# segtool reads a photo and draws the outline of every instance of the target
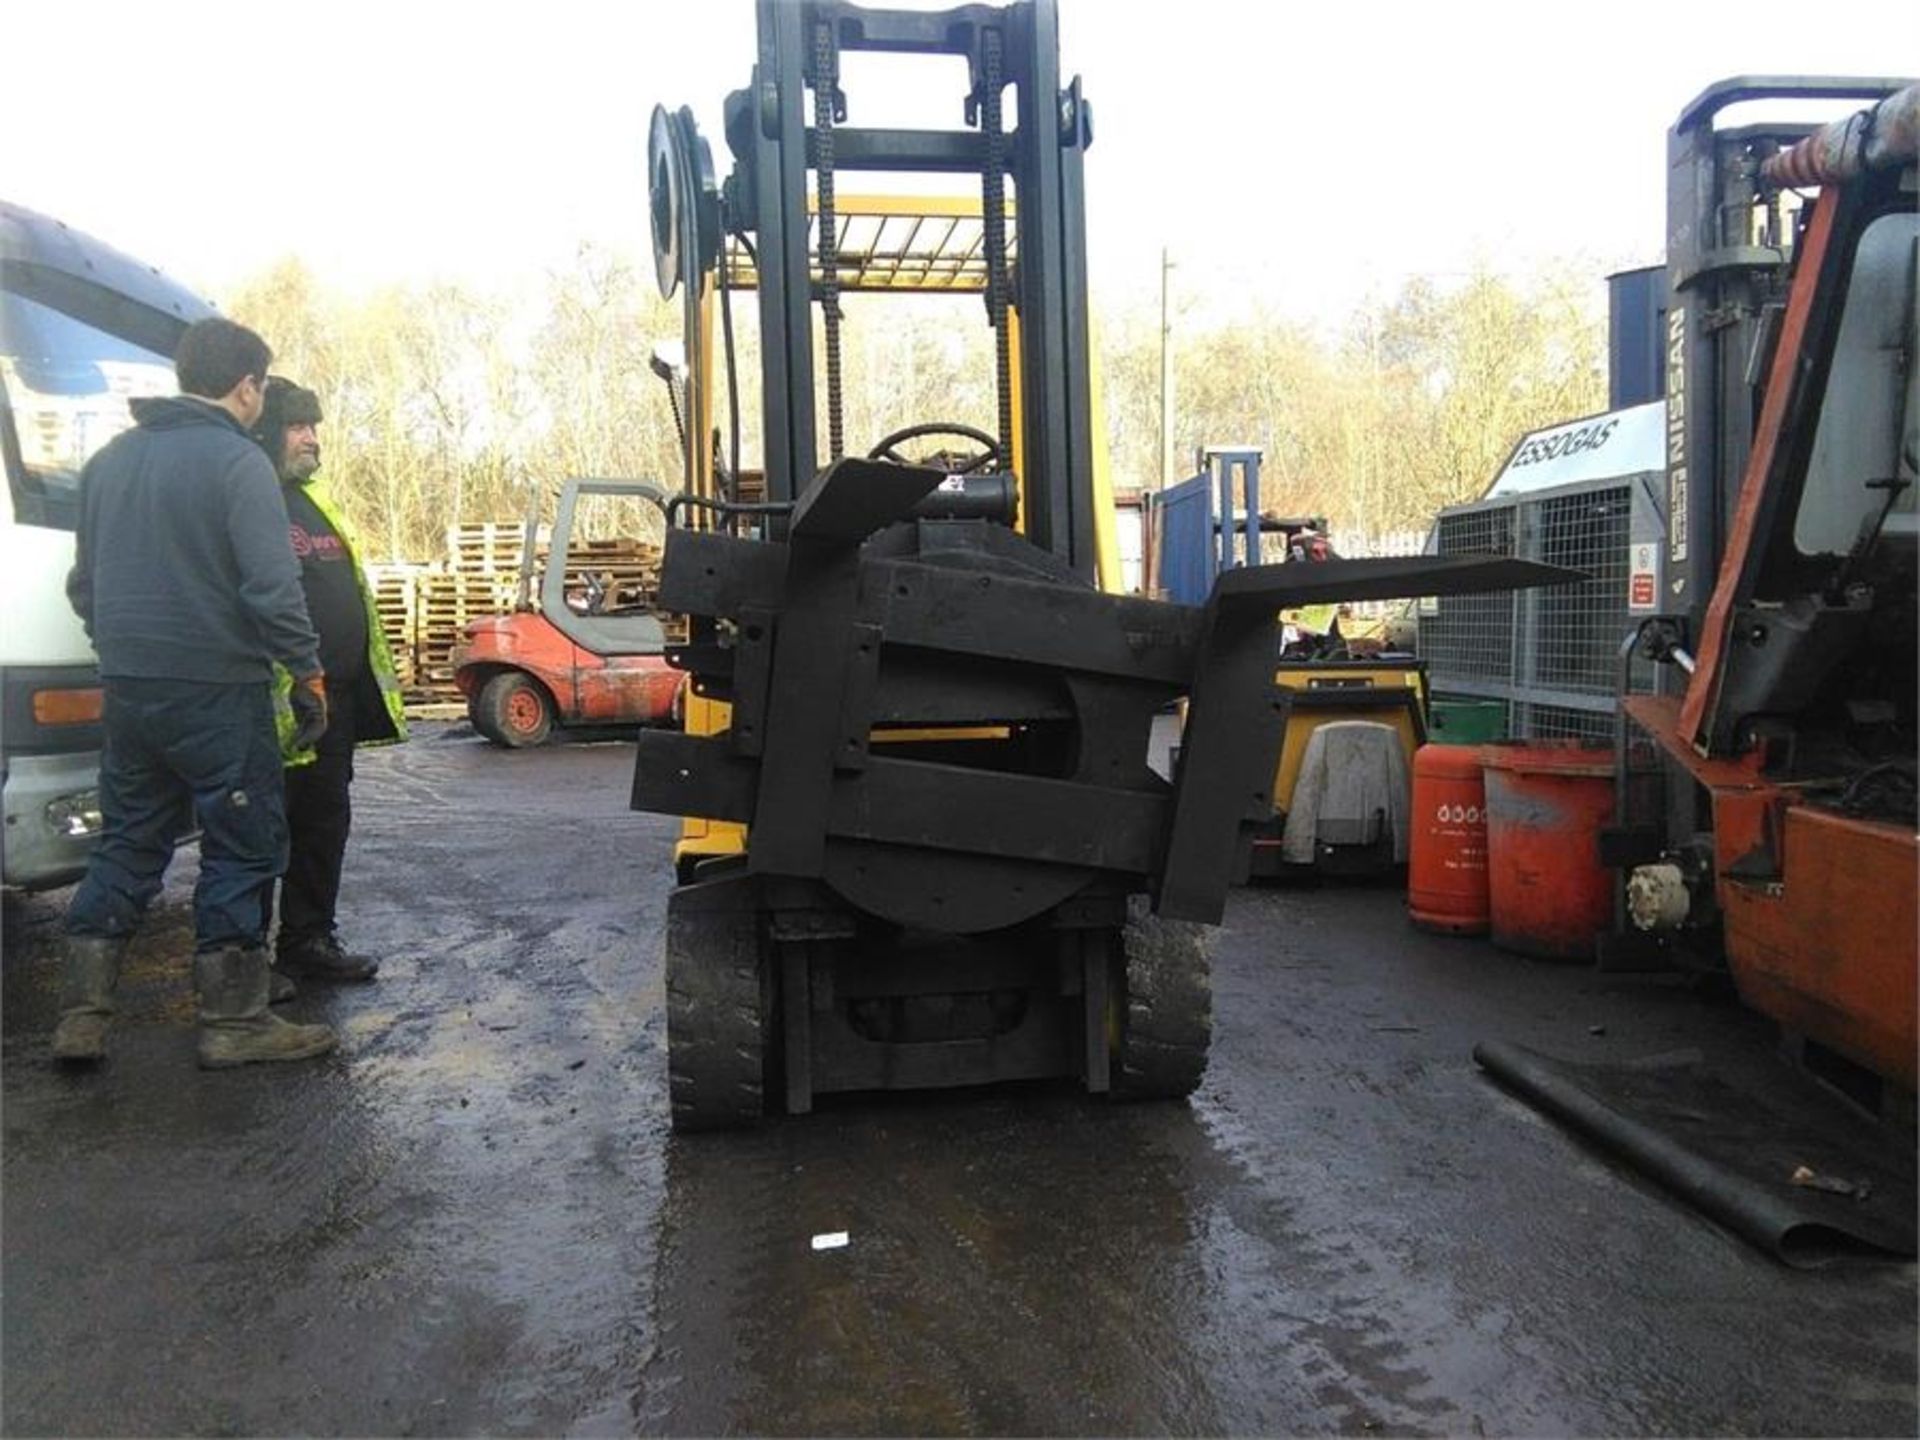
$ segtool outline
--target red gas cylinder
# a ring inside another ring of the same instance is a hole
[[[1409,917],[1417,927],[1428,930],[1461,935],[1485,933],[1489,923],[1486,821],[1481,749],[1474,746],[1426,744],[1416,752],[1413,764],[1408,902]]]
[[[1611,821],[1614,807],[1613,757],[1610,748],[1542,743],[1484,746],[1491,939],[1496,946],[1541,958],[1592,960],[1597,937],[1611,926],[1614,874],[1599,863],[1598,832]]]

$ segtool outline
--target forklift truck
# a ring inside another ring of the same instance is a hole
[[[1671,133],[1666,338],[1668,536],[1659,577],[1663,612],[1642,622],[1622,647],[1617,826],[1602,842],[1606,858],[1623,872],[1619,921],[1600,958],[1614,969],[1724,964],[1744,1001],[1775,1020],[1807,1066],[1876,1111],[1911,1114],[1916,1066],[1916,931],[1920,929],[1920,717],[1916,713],[1920,537],[1914,487],[1920,465],[1920,376],[1915,357],[1919,88],[1903,80],[1741,76],[1710,87],[1685,109]],[[1875,101],[1844,121],[1724,124],[1724,111],[1742,101],[1795,99]],[[1659,662],[1652,685],[1629,685],[1636,655]]]
[[[671,723],[682,676],[665,663],[666,631],[648,596],[602,581],[591,567],[592,554],[574,541],[581,499],[631,499],[657,504],[664,500],[657,486],[637,481],[571,478],[561,487],[544,567],[540,564],[538,513],[530,514],[524,526],[514,609],[469,621],[451,655],[455,685],[468,702],[470,722],[487,740],[510,749],[544,744],[555,729]]]
[[[867,9],[833,0],[759,0],[756,66],[724,108],[733,172],[721,183],[689,110],[656,110],[649,162],[652,228],[662,293],[683,295],[686,333],[684,490],[670,500],[660,599],[688,619],[688,641],[667,651],[722,729],[642,733],[632,792],[635,808],[744,827],[744,848],[697,863],[670,898],[665,944],[671,1106],[677,1130],[753,1124],[771,1109],[804,1114],[819,1094],[1071,1077],[1096,1094],[1184,1097],[1203,1074],[1212,1024],[1206,940],[1253,828],[1269,816],[1283,717],[1274,692],[1275,615],[1288,606],[1553,583],[1563,572],[1512,560],[1373,560],[1233,570],[1195,607],[1101,590],[1095,386],[1087,313],[1083,183],[1093,115],[1079,80],[1061,81],[1054,0],[927,11]],[[978,187],[984,315],[993,332],[996,413],[974,425],[941,416],[850,448],[843,416],[840,175],[871,170],[962,177]],[[712,303],[732,370],[729,252],[736,244],[756,266],[764,499],[740,494],[739,444],[709,446],[715,392]],[[901,130],[852,126],[840,60],[851,53],[953,57],[959,130]],[[1188,737],[1171,782],[1147,764],[1155,714],[1189,696]],[[906,447],[940,431],[938,463],[914,463]]]

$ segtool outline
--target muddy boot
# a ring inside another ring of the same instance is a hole
[[[104,1058],[106,1037],[114,1011],[113,997],[121,962],[129,942],[124,938],[70,935],[65,940],[62,1013],[50,1043],[53,1057],[58,1061],[81,1064],[96,1063]]]
[[[276,970],[268,970],[267,975],[267,1004],[282,1004],[300,998],[300,988],[292,980]],[[200,995],[198,988],[201,982],[196,979],[194,995]]]
[[[338,1038],[330,1027],[322,1025],[294,1025],[268,1013],[270,970],[266,949],[233,947],[195,955],[194,972],[200,998],[199,1063],[204,1068],[225,1068],[250,1063],[300,1060],[322,1055],[334,1049]]]
[[[381,963],[373,957],[345,952],[333,934],[282,944],[278,950],[276,963],[278,968],[294,976],[317,981],[339,983],[358,983],[374,980]]]

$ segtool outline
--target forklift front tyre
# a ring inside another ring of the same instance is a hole
[[[715,908],[713,897],[698,890],[679,890],[669,898],[664,950],[670,1107],[673,1129],[680,1133],[754,1126],[766,1115],[773,1035],[777,1035],[778,1014],[770,966],[761,954],[759,917],[751,907]],[[754,882],[743,876],[732,884],[749,888]]]
[[[1122,1019],[1112,1081],[1115,1098],[1134,1100],[1185,1098],[1198,1087],[1207,1065],[1212,1029],[1210,930],[1197,924],[1161,919],[1149,914],[1137,896],[1128,922],[1121,934]]]
[[[529,677],[519,671],[505,671],[486,681],[472,707],[472,718],[476,728],[488,739],[507,748],[525,748],[543,744],[550,735],[554,718],[552,705],[543,689]]]

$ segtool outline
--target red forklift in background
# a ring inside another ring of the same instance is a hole
[[[1911,1115],[1916,1071],[1916,932],[1920,927],[1920,727],[1916,715],[1917,472],[1920,468],[1920,381],[1915,368],[1916,168],[1920,89],[1905,81],[1737,78],[1712,87],[1685,110],[1670,137],[1669,275],[1666,338],[1668,532],[1659,572],[1663,614],[1645,619],[1623,649],[1617,827],[1603,839],[1603,857],[1623,872],[1619,924],[1601,959],[1627,969],[1654,950],[1674,962],[1721,957],[1744,1002],[1778,1022],[1791,1052],[1811,1071],[1885,1116]],[[1737,102],[1786,99],[1866,99],[1873,107],[1831,124],[1716,126],[1716,116]],[[1651,683],[1628,684],[1637,659],[1653,659]]]
[[[519,748],[545,743],[554,729],[667,724],[676,719],[676,701],[684,676],[665,662],[666,632],[649,594],[637,593],[592,570],[592,555],[574,543],[580,499],[589,495],[663,503],[663,492],[647,482],[575,479],[567,481],[560,495],[536,607],[534,596],[538,525],[530,518],[524,537],[515,611],[470,622],[452,656],[457,687],[466,698],[475,730],[498,745]]]

